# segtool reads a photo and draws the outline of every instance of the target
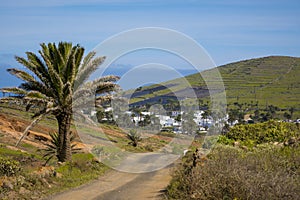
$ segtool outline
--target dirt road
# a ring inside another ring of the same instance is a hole
[[[97,180],[91,183],[69,191],[55,195],[51,197],[47,198],[47,200],[113,200],[138,200],[151,199],[153,200],[164,199],[163,191],[171,180],[170,172],[172,169],[171,167],[167,167],[158,171],[148,173],[136,174],[120,172],[113,170],[109,172]]]

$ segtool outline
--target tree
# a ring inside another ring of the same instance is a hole
[[[239,111],[236,109],[230,109],[228,115],[229,115],[228,122],[231,124],[229,125],[233,125],[233,121],[234,122],[239,119]]]
[[[53,114],[58,122],[58,144],[57,152],[59,161],[64,162],[72,159],[71,158],[70,129],[73,111],[71,106],[80,106],[81,102],[79,97],[90,96],[88,95],[95,94],[97,99],[89,100],[98,103],[110,98],[110,92],[116,90],[117,86],[114,82],[119,78],[115,76],[105,76],[92,81],[86,81],[89,77],[105,59],[105,57],[95,57],[96,52],[90,52],[83,58],[84,52],[84,48],[78,45],[73,46],[72,43],[60,42],[57,46],[55,43],[41,44],[40,56],[30,52],[26,52],[27,58],[24,58],[16,56],[16,60],[21,64],[27,68],[30,72],[25,71],[13,68],[8,70],[8,72],[24,81],[19,87],[13,88],[1,88],[2,92],[12,93],[17,96],[2,98],[2,101],[20,101],[26,103],[26,110],[28,110],[34,105],[40,108],[34,115],[31,124],[25,130],[16,145],[20,143],[23,138],[27,135],[28,131],[46,115]]]
[[[105,116],[105,109],[101,107],[97,109],[96,117],[97,117],[98,122],[102,121],[102,120]]]
[[[268,107],[268,111],[266,112],[269,112],[271,116],[272,120],[275,116],[276,112],[278,109],[276,106],[271,105],[269,106]]]
[[[151,119],[149,115],[144,115],[143,120],[140,120],[138,124],[140,125],[138,126],[146,126],[150,124],[151,124]]]
[[[254,114],[250,115],[250,118],[253,119],[254,122],[259,122],[260,120],[260,110],[259,109],[255,109]]]
[[[182,116],[183,115],[179,114],[175,117],[175,119],[177,122],[181,122],[182,118]]]
[[[143,116],[142,111],[143,111],[141,107],[135,107],[133,108],[132,109],[132,110],[134,114],[133,118],[134,117],[138,117],[138,122],[136,123],[139,123],[142,119]]]

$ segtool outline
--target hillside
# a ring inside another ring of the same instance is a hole
[[[255,103],[257,102],[260,107],[264,107],[267,105],[273,105],[282,108],[289,108],[291,107],[300,108],[299,97],[300,99],[300,79],[298,78],[300,74],[300,58],[295,57],[275,56],[268,57],[258,58],[228,64],[218,67],[222,77],[226,91],[227,101],[230,104],[235,102],[244,103]],[[175,98],[171,91],[175,92],[177,98],[182,99],[189,96],[191,88],[182,88],[181,84],[184,79],[188,81],[198,97],[208,100],[209,94],[205,84],[200,74],[199,73],[173,80],[160,84],[144,87],[132,95],[131,100],[132,104],[150,102],[156,99]],[[208,70],[201,73],[205,74],[211,72]]]
[[[152,137],[142,139],[136,148],[129,143],[130,141],[122,131],[118,127],[107,124],[100,124],[99,127],[93,127],[87,124],[80,124],[80,126],[72,126],[73,133],[81,132],[80,138],[77,137],[73,142],[80,151],[73,154],[71,162],[59,163],[55,157],[45,164],[48,157],[44,157],[49,146],[51,139],[49,133],[57,131],[57,124],[53,116],[49,116],[42,120],[40,123],[30,130],[28,134],[18,147],[14,146],[31,120],[33,113],[25,111],[24,107],[16,105],[0,104],[0,199],[42,199],[50,195],[70,189],[87,183],[94,180],[93,184],[88,186],[93,192],[93,194],[88,194],[96,197],[102,195],[114,196],[113,191],[110,195],[105,193],[114,190],[122,190],[127,189],[136,195],[147,195],[155,196],[161,193],[160,191],[167,185],[170,179],[169,173],[169,168],[162,171],[149,174],[134,175],[112,171],[107,172],[101,180],[96,180],[110,168],[99,161],[88,150],[93,147],[89,142],[102,141],[108,138],[116,145],[123,149],[134,152],[142,152],[153,151],[165,145],[172,138],[162,135],[155,135]],[[82,196],[78,195],[72,189],[67,195],[73,195],[72,199],[82,199]],[[139,188],[137,194],[136,186],[148,184],[153,186]],[[98,187],[103,185],[108,189],[99,191]],[[124,180],[116,184],[114,180]],[[100,132],[106,134],[105,139],[101,133],[99,137]],[[85,189],[78,189],[79,193]],[[107,151],[105,155],[112,153]],[[123,186],[130,182],[129,186]],[[156,182],[160,182],[160,184],[152,184]],[[117,195],[124,195],[122,192]],[[53,199],[51,195],[48,199]],[[110,178],[119,176],[115,179]],[[105,146],[100,146],[105,149]]]

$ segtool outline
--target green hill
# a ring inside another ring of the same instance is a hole
[[[218,67],[224,83],[228,103],[231,104],[235,102],[244,103],[258,103],[258,107],[264,107],[267,105],[273,105],[283,109],[292,107],[300,109],[300,100],[300,58],[295,57],[277,56],[270,56],[231,63]],[[196,93],[199,98],[209,99],[209,95],[204,81],[199,73],[168,81],[162,84],[158,84],[140,88],[131,97],[131,103],[144,103],[148,102],[152,99],[158,99],[164,97],[170,97],[174,96],[171,91],[176,92],[176,96],[184,97],[184,96],[188,97],[189,89],[186,88],[181,84],[184,79],[188,81]],[[212,70],[208,70],[201,73],[206,74]],[[167,86],[163,88],[161,85]]]

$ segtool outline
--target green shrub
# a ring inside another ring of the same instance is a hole
[[[233,145],[234,144],[234,140],[232,139],[230,139],[224,135],[220,135],[217,142],[225,145]]]
[[[0,176],[11,176],[15,175],[19,172],[20,172],[21,169],[20,164],[18,161],[12,160],[8,158],[6,158],[0,157]]]
[[[252,147],[258,144],[273,142],[283,142],[287,140],[292,137],[298,137],[300,136],[298,128],[295,124],[283,122],[279,122],[271,120],[267,122],[254,124],[242,125],[237,125],[233,127],[223,136],[218,141],[223,144],[232,144],[232,141],[239,141],[243,145]],[[227,138],[225,140],[224,136]]]

